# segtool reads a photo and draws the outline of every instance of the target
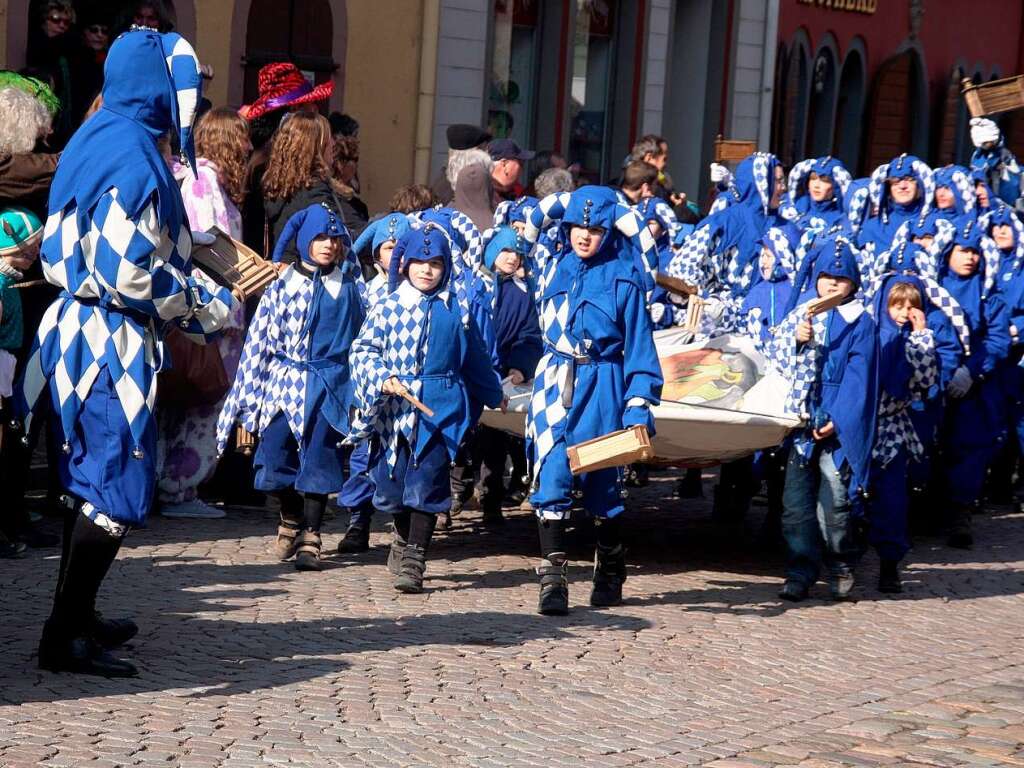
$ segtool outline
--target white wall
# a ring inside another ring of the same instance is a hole
[[[664,103],[666,96],[667,74],[671,30],[673,21],[673,0],[651,0],[648,7],[647,36],[644,75],[644,91],[642,97],[642,112],[639,134],[662,134]]]

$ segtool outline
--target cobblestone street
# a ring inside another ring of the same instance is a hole
[[[3,666],[0,681],[0,766],[119,766],[160,764],[196,768],[267,766],[677,766],[838,768],[842,766],[1024,766],[1024,520],[1004,506],[976,519],[977,541],[973,552],[950,551],[937,537],[919,540],[907,563],[904,594],[885,600],[875,590],[877,560],[869,554],[860,570],[855,602],[834,604],[818,598],[796,605],[779,603],[781,555],[760,555],[753,542],[764,507],[754,506],[745,532],[724,531],[710,522],[709,503],[675,500],[670,480],[658,478],[631,498],[632,531],[625,605],[607,610],[590,609],[587,532],[576,533],[568,618],[536,616],[536,530],[530,513],[518,512],[497,532],[481,528],[477,511],[467,511],[432,546],[424,595],[399,595],[384,567],[388,537],[378,519],[369,554],[342,559],[333,554],[322,574],[301,574],[265,554],[276,525],[270,514],[234,509],[224,521],[154,520],[148,530],[131,534],[101,593],[100,607],[109,615],[133,615],[143,629],[126,655],[140,666],[140,678],[119,682],[38,672],[34,645],[49,606],[58,560],[53,550],[0,562]],[[345,522],[341,515],[327,524],[326,546],[333,552]]]

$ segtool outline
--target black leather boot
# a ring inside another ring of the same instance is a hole
[[[880,564],[880,569],[878,585],[878,591],[882,593],[891,594],[897,594],[902,592],[902,585],[897,561],[886,560],[882,560]]]
[[[92,629],[92,636],[102,648],[109,650],[125,644],[138,634],[139,628],[133,620],[127,618],[113,619],[106,619],[100,611],[95,611]]]
[[[970,549],[973,545],[972,520],[972,514],[970,505],[964,504],[954,504],[950,514],[949,534],[947,542],[950,547],[961,549]]]
[[[349,526],[339,543],[337,548],[338,554],[354,554],[367,552],[369,548],[369,536],[370,532],[369,525],[361,522]]]
[[[127,661],[116,658],[101,646],[98,642],[88,635],[68,636],[63,628],[51,619],[46,622],[38,651],[38,664],[40,668],[54,672],[67,672],[115,678],[135,677],[138,673],[136,667]]]
[[[567,615],[569,611],[567,572],[568,564],[565,552],[552,552],[542,559],[540,565],[537,569],[537,573],[540,578],[540,590],[538,604],[538,612],[543,615]]]
[[[598,543],[595,554],[595,563],[593,581],[593,587],[590,599],[591,605],[595,607],[606,607],[618,605],[622,600],[622,588],[627,576],[625,565],[625,547],[620,543],[610,548]]]
[[[437,520],[436,515],[416,510],[409,510],[409,531],[408,540],[401,558],[398,575],[394,583],[395,589],[404,593],[421,593],[423,589],[426,553],[433,535]]]

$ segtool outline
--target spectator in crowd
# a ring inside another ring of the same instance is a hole
[[[479,163],[470,163],[459,172],[455,186],[455,196],[451,207],[468,216],[478,231],[482,233],[492,226],[494,209],[491,204],[492,198],[491,179],[485,166]]]
[[[74,64],[76,80],[72,119],[76,127],[84,120],[91,104],[101,91],[103,82],[103,69],[111,39],[111,25],[107,16],[97,9],[91,8],[84,12],[80,20],[80,44],[75,53]]]
[[[431,188],[438,203],[442,205],[447,205],[452,201],[454,194],[454,181],[461,169],[465,164],[461,159],[461,155],[483,148],[491,140],[491,135],[477,126],[465,124],[454,124],[447,127],[446,134],[449,150],[448,157],[445,168],[431,184]]]
[[[533,159],[534,153],[530,151],[521,149],[512,139],[496,139],[488,144],[488,150],[494,163],[491,172],[492,183],[495,205],[503,200],[515,200],[522,196],[526,191],[519,181],[522,171],[524,162]]]
[[[253,152],[250,158],[247,194],[242,208],[243,228],[243,242],[252,248],[269,256],[272,249],[263,205],[262,182],[270,152],[270,141],[285,116],[295,110],[312,109],[329,99],[333,91],[333,80],[315,86],[311,85],[293,63],[275,62],[261,68],[258,77],[258,98],[252,103],[241,108],[238,113],[249,122]]]
[[[205,232],[215,228],[237,239],[241,238],[242,222],[238,207],[244,199],[247,161],[251,150],[247,124],[232,108],[222,107],[208,112],[199,122],[196,132],[197,169],[195,175],[177,161],[172,167],[180,187],[191,230]],[[209,478],[217,464],[216,423],[221,406],[221,401],[213,404],[184,405],[161,403],[157,413],[159,430],[158,461],[159,473],[157,487],[161,514],[168,517],[216,518],[225,516],[223,510],[206,505],[198,496],[198,486]],[[234,307],[216,344],[218,355],[228,381],[234,377],[243,344],[244,306]]]
[[[73,67],[77,42],[71,31],[76,21],[75,9],[70,0],[47,0],[40,8],[40,15],[37,22],[30,29],[26,53],[26,64],[46,73],[52,80],[54,93],[58,97],[61,107],[53,126],[55,146],[63,147],[73,131],[74,88],[73,83],[76,74]]]
[[[336,135],[333,139],[335,146],[334,152],[333,177],[339,190],[339,196],[353,209],[361,224],[360,229],[364,228],[369,218],[369,211],[365,203],[358,195],[359,140],[352,136]]]
[[[328,117],[331,127],[332,134],[336,137],[340,136],[358,138],[360,125],[357,120],[349,115],[334,111]]]
[[[551,194],[559,192],[572,192],[576,187],[571,173],[564,168],[552,167],[540,173],[535,180],[534,185],[535,196],[540,200]]]
[[[357,236],[366,225],[349,203],[339,197],[340,189],[332,178],[334,144],[327,119],[317,113],[295,112],[282,122],[274,139],[263,180],[264,201],[271,244],[275,244],[283,230],[285,222],[295,213],[313,204],[322,203],[333,209],[342,219],[350,233]],[[285,263],[292,263],[298,256],[293,245],[288,245],[283,258]]]
[[[393,212],[398,212],[408,214],[430,208],[438,203],[430,187],[419,184],[401,186],[392,197],[388,204],[388,209]]]

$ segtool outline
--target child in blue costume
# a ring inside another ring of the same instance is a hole
[[[784,231],[772,227],[762,239],[758,267],[752,286],[741,307],[741,312],[747,319],[746,334],[753,338],[761,351],[766,352],[776,329],[782,322],[791,297],[792,287],[793,255]]]
[[[938,377],[938,365],[933,334],[927,327],[924,305],[926,292],[920,280],[913,275],[894,275],[884,278],[874,298],[873,311],[878,330],[878,409],[875,440],[872,457],[868,511],[868,539],[880,558],[879,592],[896,594],[902,590],[898,566],[910,547],[909,524],[908,463],[922,458],[925,450],[914,429],[910,407],[912,401],[927,398]]]
[[[527,242],[508,225],[495,230],[485,249],[484,264],[494,276],[493,314],[499,362],[499,375],[514,385],[521,385],[532,381],[542,352],[541,333],[536,309],[528,285],[517,275],[523,259]],[[495,524],[503,521],[501,507],[506,495],[503,479],[506,459],[511,456],[513,467],[509,493],[518,494],[524,485],[522,478],[527,473],[525,448],[522,442],[503,431],[480,425],[477,437],[478,448],[481,458],[480,482],[482,487],[481,503],[484,524]]]
[[[939,261],[939,280],[963,309],[970,329],[969,354],[952,375],[945,389],[948,396],[941,437],[946,493],[942,496],[950,506],[948,511],[950,547],[969,548],[973,543],[971,524],[971,508],[980,498],[988,465],[995,455],[999,436],[1003,434],[1005,414],[999,381],[993,374],[1010,352],[1009,312],[997,287],[998,254],[995,246],[972,217],[955,221],[955,234],[947,244],[936,244]]]
[[[564,614],[568,611],[567,566],[564,529],[575,499],[581,491],[583,507],[597,522],[597,548],[591,604],[599,607],[620,603],[626,566],[621,536],[620,472],[616,469],[598,470],[574,478],[570,471],[566,447],[633,425],[645,425],[653,433],[651,406],[659,403],[663,380],[644,298],[642,279],[634,267],[632,243],[615,225],[625,207],[618,203],[613,189],[585,185],[570,196],[561,220],[560,234],[563,244],[540,307],[545,353],[538,366],[527,422],[528,449],[534,481],[531,502],[538,517],[542,559],[539,611],[544,614]]]
[[[802,160],[792,168],[788,177],[788,204],[783,210],[783,215],[790,220],[793,232],[789,233],[791,241],[795,242],[800,233],[810,228],[826,231],[840,223],[845,213],[845,196],[852,177],[841,161],[830,156]]]
[[[340,443],[349,431],[349,410],[352,397],[348,356],[364,317],[355,277],[357,266],[344,258],[349,254],[351,241],[339,215],[322,203],[298,211],[286,223],[274,251],[274,260],[279,262],[293,239],[301,258],[290,264],[262,296],[248,333],[236,376],[218,420],[218,447],[223,451],[236,420],[260,438],[254,459],[256,489],[278,495],[282,507],[275,552],[282,561],[295,556],[295,568],[302,571],[321,570],[321,527],[327,496],[340,490],[344,480],[344,458]]]
[[[897,231],[905,223],[929,214],[932,206],[934,188],[932,171],[924,162],[913,156],[904,154],[877,168],[871,176],[869,191],[870,204],[876,209],[877,214],[867,219],[858,234],[857,246],[867,259],[873,258],[872,254],[879,254],[890,249]]]
[[[785,227],[787,223],[778,212],[785,187],[782,166],[774,155],[759,152],[740,162],[735,175],[735,188],[738,199],[722,210],[707,217],[685,240],[670,262],[666,273],[698,288],[700,296],[706,300],[704,315],[724,331],[740,326],[739,307],[746,292],[750,286],[760,253],[759,243],[768,229],[774,226]]]
[[[775,335],[773,359],[780,370],[794,380],[786,410],[807,420],[807,426],[795,435],[787,463],[783,503],[782,531],[789,553],[785,583],[779,594],[783,600],[803,601],[825,564],[833,599],[847,599],[854,585],[853,568],[862,552],[855,536],[855,502],[867,490],[877,402],[877,334],[874,322],[854,296],[860,281],[857,258],[849,242],[838,236],[825,238],[809,255],[796,279],[790,304],[795,306]],[[805,302],[817,297],[836,294],[847,297],[844,304],[808,319]]]
[[[1008,418],[1006,423],[1007,439],[1000,461],[993,465],[990,473],[998,491],[1007,497],[1014,497],[1012,486],[1014,471],[1024,450],[1024,372],[1019,365],[1024,349],[1024,226],[1017,215],[1007,206],[1003,205],[987,213],[979,222],[998,250],[1000,259],[999,277],[997,284],[1009,311],[1009,329],[1011,344],[1009,358],[999,365],[999,376],[1003,389]]]
[[[970,171],[958,165],[947,165],[935,170],[933,176],[935,189],[934,194],[934,205],[931,212],[931,218],[942,219],[950,222],[963,215],[976,213],[976,197]]]
[[[51,187],[41,255],[45,279],[63,290],[44,315],[17,397],[28,435],[35,408],[48,397],[56,417],[51,422],[64,449],[57,467],[72,510],[66,520],[64,546],[53,609],[38,651],[42,668],[111,676],[134,676],[135,666],[115,658],[107,651],[133,636],[138,629],[131,621],[105,621],[95,611],[96,594],[128,529],[146,523],[155,485],[156,424],[153,412],[161,353],[161,330],[170,322],[199,343],[211,338],[222,326],[235,303],[229,291],[201,281],[190,266],[191,239],[179,188],[158,149],[157,141],[170,130],[176,133],[187,165],[195,169],[192,124],[201,89],[200,66],[190,45],[177,34],[140,29],[123,34],[112,44],[105,65],[102,108],[81,126],[63,152]]]
[[[651,231],[657,251],[658,273],[666,273],[673,256],[673,243],[684,239],[695,228],[691,225],[680,223],[669,205],[657,197],[650,197],[642,200],[634,207],[643,222]],[[663,287],[655,285],[649,299],[650,313],[654,329],[659,330],[685,324],[686,318],[685,297],[675,295]]]
[[[349,456],[349,475],[337,499],[338,505],[350,511],[349,523],[345,533],[338,545],[339,555],[366,552],[369,547],[369,534],[374,510],[372,501],[375,490],[372,477],[372,466],[379,455],[371,439],[359,443]],[[359,256],[369,246],[372,256],[373,274],[371,278],[360,282],[364,310],[368,313],[381,301],[389,295],[388,284],[390,263],[395,245],[410,229],[408,217],[404,214],[396,212],[387,215],[371,223],[356,240],[352,250]]]
[[[478,412],[475,402],[498,408],[504,400],[500,383],[468,308],[468,302],[453,293],[459,276],[452,262],[452,246],[446,231],[437,225],[429,224],[409,232],[395,247],[390,271],[392,293],[372,310],[352,348],[352,364],[360,411],[358,431],[349,439],[360,440],[376,432],[383,452],[374,469],[374,506],[395,518],[395,534],[388,566],[396,574],[395,589],[404,592],[421,592],[427,552],[438,514],[448,511],[451,500],[449,469],[458,448]],[[432,417],[414,408],[401,394],[410,393],[433,411]],[[407,279],[399,284],[399,274]]]

